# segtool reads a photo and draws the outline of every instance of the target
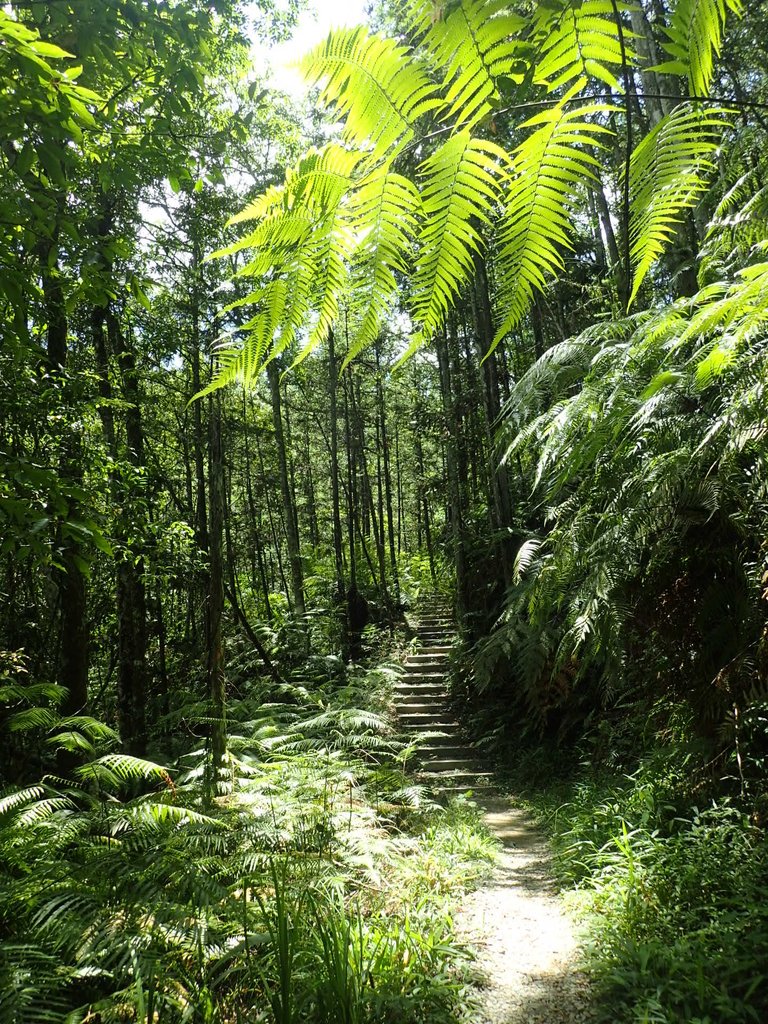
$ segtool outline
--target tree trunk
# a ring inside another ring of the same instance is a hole
[[[280,386],[280,371],[277,362],[274,358],[268,364],[267,369],[272,401],[272,411],[275,440],[277,450],[284,520],[290,568],[294,608],[297,615],[303,619],[306,611],[305,607],[303,573],[296,517],[292,497],[292,493],[282,416],[282,406]]]
[[[342,658],[347,661],[349,657],[349,645],[344,566],[339,484],[338,443],[338,410],[337,406],[338,372],[335,349],[335,338],[332,330],[328,337],[329,410],[330,428],[329,433],[331,492],[333,527],[333,540],[336,576],[336,593],[334,599],[334,604],[337,610],[340,630],[340,643]]]
[[[73,536],[60,531],[56,542],[60,552],[61,568],[54,570],[53,577],[57,589],[60,618],[58,669],[58,683],[68,691],[61,710],[68,715],[84,712],[88,701],[89,633],[87,618],[87,599],[86,578],[82,567],[88,555]],[[46,360],[51,376],[63,378],[62,396],[65,403],[74,404],[73,386],[66,378],[68,347],[68,326],[65,301],[56,251],[58,231],[54,230],[50,240],[42,240],[38,249],[46,322]],[[60,472],[62,479],[75,487],[82,481],[82,442],[78,428],[70,428],[62,445]],[[73,498],[69,501],[68,518],[73,521],[79,518],[80,512],[77,500]]]
[[[224,769],[227,731],[226,714],[226,692],[222,627],[224,599],[223,531],[225,499],[220,391],[212,395],[209,413],[209,504],[210,508],[209,555],[209,586],[206,617],[208,694],[211,707],[210,747],[211,773],[209,788],[209,799],[218,794]]]

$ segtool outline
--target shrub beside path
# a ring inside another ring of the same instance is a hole
[[[502,845],[499,863],[486,883],[469,896],[457,919],[458,931],[477,951],[482,980],[479,995],[482,1018],[473,1019],[473,1024],[591,1024],[594,1016],[588,981],[577,965],[579,946],[576,927],[564,908],[554,885],[549,846],[528,815],[495,789],[492,773],[462,737],[460,726],[450,712],[446,680],[453,625],[448,607],[434,603],[419,612],[416,627],[418,650],[406,658],[403,678],[395,688],[395,706],[403,728],[420,735],[418,778],[442,796],[471,791],[473,800],[483,809],[485,822]]]

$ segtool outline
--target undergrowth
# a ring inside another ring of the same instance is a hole
[[[94,719],[61,717],[55,688],[5,687],[6,729],[46,736],[49,749],[59,760],[37,783],[0,793],[0,1021],[18,1024],[137,1022],[144,1024],[258,1024],[380,1024],[456,1022],[470,1003],[468,954],[453,934],[451,905],[495,854],[472,806],[458,802],[446,810],[432,803],[404,772],[404,752],[383,716],[371,708],[396,667],[385,666],[317,684],[284,687],[279,701],[266,702],[255,692],[233,705],[228,760],[212,794],[204,744],[168,768],[117,753],[115,733]]]
[[[755,1024],[768,1020],[768,843],[762,815],[761,772],[746,775],[747,757],[741,758],[741,777],[730,777],[735,758],[711,762],[702,745],[679,731],[670,737],[668,729],[665,743],[656,742],[622,766],[596,758],[595,743],[585,742],[571,761],[561,755],[557,761],[566,766],[557,780],[542,780],[541,765],[554,763],[551,749],[531,749],[516,761],[515,782],[552,838],[557,876],[588,923],[587,965],[595,981],[598,1006],[605,1024]],[[668,707],[669,721],[680,709]]]

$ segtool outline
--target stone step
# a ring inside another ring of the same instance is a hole
[[[429,757],[436,756],[473,758],[477,753],[463,743],[457,741],[457,735],[446,735],[431,737],[423,741],[419,748],[420,756]]]
[[[450,735],[455,739],[460,733],[459,723],[447,716],[441,717],[431,713],[415,712],[411,713],[410,709],[404,708],[399,717],[400,725],[408,731],[418,732],[431,731],[439,731],[444,734]]]
[[[440,786],[465,786],[471,788],[475,785],[483,785],[493,782],[493,773],[459,768],[441,771],[427,770],[419,770],[418,775],[419,780],[431,785]]]
[[[440,775],[458,773],[476,776],[482,771],[477,766],[463,757],[457,758],[424,758],[422,750],[420,748],[417,752],[419,759],[422,763],[424,770],[432,774],[439,773]]]
[[[415,694],[416,693],[433,694],[437,695],[444,701],[448,702],[448,693],[445,681],[442,677],[433,679],[426,680],[420,677],[413,678],[403,677],[398,683],[394,684],[393,690],[393,694],[396,698],[398,694],[407,693]]]
[[[437,721],[454,720],[444,701],[437,699],[430,700],[429,695],[415,694],[405,696],[396,702],[396,709],[401,719],[404,714],[418,714],[426,717],[430,716]]]

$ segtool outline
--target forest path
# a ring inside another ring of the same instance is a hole
[[[553,881],[550,849],[528,814],[496,790],[492,773],[462,736],[460,726],[450,711],[446,682],[453,624],[448,606],[433,602],[416,615],[417,650],[405,659],[403,679],[395,686],[395,707],[401,724],[407,730],[421,734],[419,779],[441,795],[468,792],[483,810],[486,824],[503,845],[499,863],[486,883],[469,896],[458,917],[459,934],[476,949],[483,982],[479,994],[481,1015],[473,1019],[473,1024],[589,1024],[593,1019],[588,981],[576,965],[579,946],[574,922],[567,916]]]

